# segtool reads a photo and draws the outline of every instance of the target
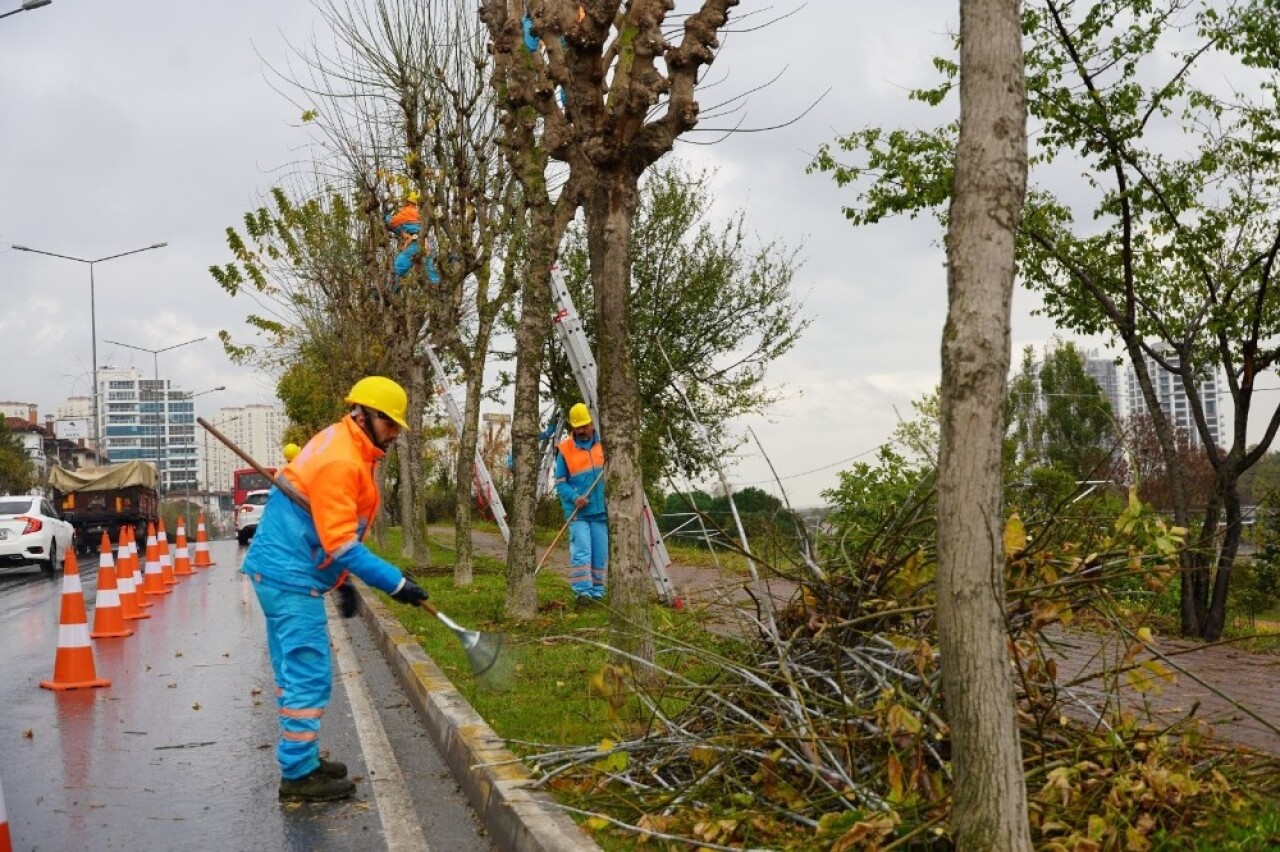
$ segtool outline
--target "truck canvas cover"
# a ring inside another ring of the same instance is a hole
[[[158,479],[156,469],[151,463],[135,460],[113,465],[83,468],[73,471],[69,471],[57,466],[50,468],[49,483],[52,488],[63,493],[87,491],[103,491],[121,489],[133,486],[141,486],[152,489],[156,488]]]

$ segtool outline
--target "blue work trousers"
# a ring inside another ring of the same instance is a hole
[[[604,599],[608,554],[608,525],[606,519],[575,519],[569,523],[570,565],[570,583],[575,596],[588,596],[598,600]]]
[[[266,636],[277,688],[277,701],[281,731],[277,754],[283,779],[292,780],[308,775],[319,766],[319,732],[322,717],[330,698],[332,686],[332,658],[323,596],[280,590],[256,581],[254,586],[266,619]]]
[[[395,272],[398,278],[402,278],[410,272],[414,259],[420,254],[421,248],[420,244],[415,240],[398,253],[394,261]],[[435,256],[430,254],[425,257],[424,264],[428,280],[432,283],[439,283],[441,279],[440,274],[435,264]]]

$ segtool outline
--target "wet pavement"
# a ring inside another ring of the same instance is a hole
[[[330,621],[335,649],[335,688],[322,731],[322,748],[348,764],[358,792],[351,801],[322,805],[281,805],[277,798],[279,778],[274,752],[278,727],[262,617],[250,583],[235,567],[243,551],[232,541],[219,541],[210,548],[217,565],[183,581],[148,610],[154,617],[125,623],[136,631],[132,637],[93,640],[97,677],[111,679],[111,687],[54,692],[37,686],[51,676],[57,644],[62,577],[21,569],[0,569],[0,777],[15,850],[182,848],[243,850],[490,849],[490,844],[359,619]],[[81,571],[92,626],[97,559]]]

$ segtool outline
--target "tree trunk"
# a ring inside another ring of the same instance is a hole
[[[402,432],[397,446],[400,460],[400,505],[402,537],[402,555],[417,567],[431,566],[430,550],[426,539],[424,495],[425,476],[423,470],[424,460],[422,430],[422,413],[425,407],[426,386],[421,361],[416,359],[411,367],[407,390],[408,398],[408,422],[411,428]]]
[[[508,547],[505,613],[510,619],[529,620],[536,616],[537,600],[535,577],[536,551],[534,537],[537,479],[539,464],[537,436],[541,428],[539,421],[539,388],[544,350],[551,326],[550,269],[554,259],[553,234],[550,210],[545,202],[533,206],[530,212],[530,240],[520,317],[516,332],[516,370],[512,428],[513,476],[510,524],[511,540]]]
[[[1009,314],[1015,270],[1014,251],[1026,183],[1025,99],[1018,0],[970,0],[961,4],[960,127],[947,248],[949,309],[942,345],[942,413],[938,492],[938,612],[943,694],[952,734],[955,787],[951,820],[958,850],[1031,850],[1025,791],[1004,613],[1004,569],[1001,463],[1005,384],[1010,361]]]
[[[483,366],[478,370],[470,370],[465,386],[465,399],[462,414],[462,430],[458,437],[458,451],[455,468],[455,548],[454,585],[460,587],[468,586],[474,581],[474,562],[472,532],[472,515],[473,491],[476,481],[475,454],[478,432],[479,405],[483,379]]]
[[[648,605],[652,597],[643,544],[639,387],[632,356],[629,326],[630,269],[630,232],[638,200],[635,176],[623,168],[601,172],[594,185],[587,189],[585,207],[597,334],[601,431],[606,457],[606,498],[609,518],[610,552],[608,571],[611,641],[615,647],[648,661],[654,658]]]
[[[1150,374],[1145,354],[1141,347],[1141,334],[1131,324],[1122,329],[1122,336],[1149,415],[1156,433],[1173,501],[1174,524],[1190,529],[1190,504],[1185,474],[1179,461],[1176,437],[1168,417],[1161,407]],[[1199,636],[1204,615],[1202,602],[1205,598],[1204,563],[1198,559],[1194,549],[1186,549],[1180,556],[1180,631],[1183,636]]]
[[[1227,601],[1231,576],[1241,537],[1243,517],[1238,489],[1240,469],[1240,445],[1236,444],[1218,469],[1215,484],[1215,495],[1211,502],[1212,512],[1206,512],[1206,527],[1211,526],[1216,534],[1220,514],[1225,514],[1225,526],[1213,578],[1212,593],[1203,624],[1201,636],[1208,641],[1216,641],[1221,638],[1227,616]],[[1221,500],[1221,513],[1218,509],[1217,500]]]
[[[387,501],[383,499],[380,506],[379,515],[372,527],[372,540],[379,550],[386,552],[387,544],[387,528],[391,526],[395,519],[387,509]],[[376,484],[380,495],[384,497],[387,493],[387,465],[385,462],[377,467]],[[399,447],[393,447],[392,451],[398,460],[402,455]]]

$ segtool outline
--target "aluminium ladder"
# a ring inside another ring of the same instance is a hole
[[[481,454],[477,446],[474,463],[474,489],[481,502],[488,505],[501,532],[505,541],[510,544],[510,534],[504,506]],[[446,374],[431,345],[427,343],[426,350],[437,380],[437,393],[443,400],[450,420],[456,435],[461,439],[463,427],[463,416],[454,398]]]
[[[598,424],[597,367],[580,318],[573,303],[561,270],[558,265],[551,268],[552,293],[556,311],[553,318],[553,324],[565,351],[584,401]],[[678,609],[683,607],[668,573],[671,562],[646,495],[643,504],[642,517],[648,569],[655,586],[658,598],[663,604]]]
[[[542,448],[535,494],[536,501],[540,502],[551,490],[551,484],[554,478],[555,459],[558,445],[565,433],[565,419],[556,413],[555,421],[547,427],[552,430],[551,436],[546,440]]]

